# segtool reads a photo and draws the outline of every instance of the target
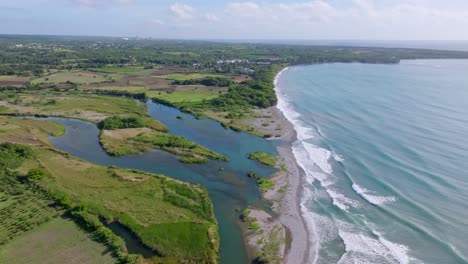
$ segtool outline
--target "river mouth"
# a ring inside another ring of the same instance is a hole
[[[264,206],[260,193],[254,181],[246,176],[249,171],[255,171],[260,175],[268,176],[275,172],[275,169],[259,164],[247,158],[248,154],[257,151],[261,151],[276,155],[276,143],[245,133],[225,129],[217,122],[207,119],[199,120],[189,114],[181,112],[177,109],[149,101],[147,102],[149,114],[169,127],[170,133],[182,136],[211,149],[228,157],[230,161],[211,161],[206,164],[185,164],[180,162],[178,158],[169,153],[157,150],[150,151],[140,155],[133,155],[118,157],[111,157],[103,150],[99,142],[99,131],[95,125],[80,120],[63,118],[47,118],[51,120],[62,124],[66,127],[66,133],[60,137],[50,137],[50,140],[55,147],[85,160],[104,166],[114,166],[145,171],[158,174],[163,174],[173,178],[195,184],[199,184],[206,188],[213,203],[215,215],[219,225],[220,242],[220,263],[227,264],[249,263],[239,221],[239,211],[251,204],[259,204]],[[183,120],[176,118],[183,115]]]

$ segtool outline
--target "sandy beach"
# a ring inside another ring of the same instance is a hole
[[[287,177],[288,187],[284,197],[281,202],[281,207],[279,219],[282,225],[287,228],[290,236],[290,244],[284,258],[284,263],[292,264],[299,263],[309,263],[313,258],[313,253],[309,230],[308,229],[304,218],[301,211],[301,197],[303,193],[303,182],[305,178],[305,174],[296,161],[292,151],[292,144],[297,140],[296,133],[293,126],[286,118],[279,108],[275,105],[273,113],[277,121],[283,129],[281,137],[275,138],[287,142],[278,147],[278,152],[289,173]],[[276,83],[278,78],[287,68],[277,74],[275,81],[275,89],[278,95],[278,88]]]
[[[276,108],[278,120],[285,131],[280,139],[285,140],[286,143],[278,147],[278,152],[284,163],[289,174],[287,177],[288,187],[284,197],[281,202],[279,214],[279,219],[282,225],[287,228],[291,239],[291,243],[288,247],[285,257],[284,263],[307,263],[311,259],[312,247],[309,234],[305,221],[301,212],[301,198],[303,191],[302,187],[303,185],[304,175],[302,170],[297,163],[292,152],[292,145],[296,139],[296,134],[292,125],[283,115],[280,110]]]

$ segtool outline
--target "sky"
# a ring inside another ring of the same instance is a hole
[[[279,39],[322,40],[468,40],[468,0],[267,0],[261,1],[211,0],[182,0],[178,1],[160,0],[0,0],[0,34],[84,35],[89,36],[106,36],[199,39]]]

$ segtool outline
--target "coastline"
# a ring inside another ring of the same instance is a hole
[[[294,156],[292,149],[292,145],[297,139],[297,135],[293,125],[285,116],[282,109],[277,104],[274,108],[276,112],[276,116],[284,129],[282,135],[276,140],[283,140],[286,142],[278,147],[278,152],[283,161],[286,166],[289,175],[287,177],[288,187],[281,203],[281,207],[279,219],[282,225],[286,227],[291,237],[290,240],[289,250],[285,253],[284,262],[289,264],[300,263],[308,263],[308,260],[312,259],[312,244],[310,238],[310,233],[301,210],[302,205],[303,183],[305,180],[305,173],[298,164]],[[275,91],[277,95],[278,101],[280,101],[277,82],[280,77],[290,67],[286,67],[277,74],[274,80]]]
[[[272,204],[271,208],[273,212],[269,213],[259,209],[249,208],[249,212],[245,217],[254,219],[260,225],[260,230],[244,230],[244,234],[248,250],[252,258],[258,257],[261,254],[267,254],[272,263],[279,263],[294,264],[309,263],[313,257],[312,242],[310,238],[310,231],[305,220],[301,209],[305,173],[296,161],[292,147],[297,140],[297,135],[294,126],[286,117],[279,105],[282,99],[278,97],[279,93],[277,84],[278,78],[290,67],[286,67],[277,74],[274,80],[275,89],[278,99],[278,104],[261,112],[270,116],[269,120],[274,120],[276,125],[281,128],[281,133],[269,139],[282,141],[277,147],[278,156],[276,168],[279,170],[270,177],[275,186],[271,189],[263,193],[261,196]],[[274,253],[264,251],[268,243],[276,243]],[[253,120],[257,128],[261,127],[261,123],[266,120]],[[257,243],[264,240],[271,240],[263,243]],[[273,233],[275,239],[271,238]]]

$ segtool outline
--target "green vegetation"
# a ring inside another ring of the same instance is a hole
[[[211,100],[219,97],[220,93],[218,92],[198,90],[191,91],[185,91],[163,92],[155,92],[151,91],[146,93],[149,98],[157,99],[156,101],[164,103],[168,103],[175,106],[179,104],[183,105],[187,103],[198,103]]]
[[[98,124],[99,129],[110,130],[122,129],[129,128],[139,128],[146,127],[154,129],[160,131],[167,132],[168,128],[158,121],[151,118],[137,117],[129,117],[113,116],[107,118],[100,122]]]
[[[107,66],[106,66],[99,68],[95,68],[89,69],[96,72],[113,73],[117,74],[124,73],[133,73],[142,71],[145,68],[141,67],[125,67],[121,65],[121,67]]]
[[[227,87],[235,83],[231,80],[227,78],[223,77],[212,77],[210,76],[202,79],[176,80],[171,83],[174,85],[194,85],[199,84],[207,86],[223,87]]]
[[[248,229],[251,230],[258,230],[260,227],[259,223],[258,223],[256,218],[251,216],[250,217],[251,210],[247,208],[243,210],[242,213],[240,217],[243,222],[246,223]]]
[[[284,239],[282,235],[280,235],[281,231],[280,227],[275,226],[268,235],[267,237],[262,237],[262,241],[264,242],[264,246],[262,248],[260,255],[255,259],[255,263],[265,263],[278,264],[282,263],[282,259],[279,255],[280,245],[285,243]]]
[[[21,93],[15,93],[14,96],[5,99],[6,105],[12,113],[25,115],[54,116],[61,116],[72,117],[96,123],[110,116],[121,115],[121,116],[142,117],[151,120],[146,113],[146,105],[140,103],[130,98],[96,95],[87,95],[65,94],[54,92],[25,91]]]
[[[225,161],[228,159],[222,155],[210,150],[187,139],[179,136],[167,134],[157,133],[148,133],[146,134],[141,134],[132,139],[135,141],[145,143],[151,144],[151,146],[162,149],[182,157],[181,158],[181,161],[185,163],[204,163],[208,162],[208,159],[215,159]]]
[[[267,153],[266,153],[258,151],[256,152],[250,153],[248,157],[250,159],[255,160],[261,163],[262,164],[273,167],[276,165],[276,157]]]
[[[112,167],[108,168],[91,164],[72,157],[50,147],[44,127],[49,127],[51,122],[25,119],[0,118],[0,121],[7,124],[0,133],[0,142],[10,139],[13,134],[18,142],[35,143],[30,146],[2,143],[0,147],[0,180],[1,206],[0,229],[8,232],[1,232],[3,244],[26,232],[41,232],[37,228],[64,213],[69,216],[96,241],[105,244],[115,258],[121,263],[134,263],[138,258],[126,253],[123,241],[111,231],[98,219],[103,218],[106,222],[117,221],[126,227],[139,238],[141,242],[155,251],[155,256],[148,260],[152,263],[173,262],[217,263],[217,252],[219,241],[212,205],[205,190],[200,187],[180,182],[163,176]],[[7,255],[0,255],[5,258],[15,253],[9,250]],[[74,241],[69,247],[74,248],[78,242]],[[38,136],[38,141],[30,141],[34,136]],[[29,171],[25,175],[18,171]],[[26,245],[25,240],[17,242]],[[55,134],[61,130],[58,126]],[[88,241],[78,247],[84,247]]]
[[[56,73],[32,80],[30,84],[52,83],[55,84],[60,83],[64,83],[69,82],[79,84],[98,83],[108,81],[117,80],[115,79],[119,77],[115,75],[101,75],[97,73],[82,71],[67,71],[63,72]]]
[[[262,192],[265,192],[274,187],[274,185],[272,181],[267,178],[260,176],[258,176],[255,172],[251,171],[249,171],[247,175],[248,177],[253,179],[255,180],[257,185]]]
[[[206,163],[210,159],[226,161],[228,159],[222,155],[182,137],[166,133],[159,132],[153,129],[147,128],[127,128],[129,129],[103,130],[100,135],[100,143],[108,154],[116,156],[135,154],[142,153],[154,148],[164,150],[180,157],[180,161],[186,163]]]
[[[272,116],[265,117],[269,107],[277,103],[273,80],[278,71],[288,65],[335,62],[397,63],[402,59],[468,58],[468,52],[357,47],[324,47],[314,46],[203,42],[199,41],[141,40],[123,40],[112,38],[16,36],[1,35],[0,40],[0,113],[7,115],[66,116],[85,120],[98,124],[101,129],[100,142],[109,154],[116,155],[144,152],[152,148],[162,149],[179,156],[183,162],[198,163],[212,159],[227,160],[223,156],[184,138],[168,134],[167,127],[146,115],[146,105],[133,99],[150,99],[182,109],[199,117],[209,117],[236,131],[245,131],[265,138],[280,134],[274,130]],[[71,254],[82,257],[83,253],[100,263],[110,262],[111,256],[98,256],[90,251],[92,247],[99,249],[96,242],[105,246],[116,262],[127,263],[138,261],[137,257],[127,254],[123,241],[103,225],[115,220],[130,230],[143,243],[155,251],[154,258],[144,262],[163,263],[216,263],[219,242],[216,223],[206,191],[200,187],[182,183],[162,176],[127,170],[97,166],[74,158],[51,147],[48,141],[48,135],[60,135],[64,133],[63,126],[47,121],[0,117],[0,142],[14,142],[29,146],[1,144],[0,150],[0,244],[0,262],[9,263],[11,259],[28,262],[28,252],[48,254],[54,259],[56,251],[32,249],[35,237],[58,230],[62,230],[52,242],[58,250],[70,250]],[[279,263],[276,254],[281,237],[279,231],[261,239],[264,248],[259,262]],[[256,151],[248,157],[269,166],[276,166],[276,157]],[[261,190],[265,191],[273,187],[273,182],[252,172],[248,175],[254,179]],[[77,229],[57,217],[65,214],[83,229]],[[259,229],[258,223],[246,216],[249,229]],[[70,240],[60,237],[62,233],[69,234]],[[78,243],[74,236],[84,238]],[[250,124],[259,120],[260,126]],[[86,239],[86,233],[94,240]],[[65,263],[67,259],[56,260]]]
[[[259,69],[254,76],[255,79],[250,81],[245,81],[239,84],[232,85],[226,94],[221,95],[219,98],[213,99],[210,103],[212,107],[225,110],[240,109],[248,109],[257,107],[262,108],[273,106],[276,104],[277,100],[274,89],[273,81],[274,77],[281,67],[280,65],[274,67],[270,67],[265,69]]]
[[[257,177],[256,181],[258,186],[262,192],[264,192],[272,188],[273,188],[274,185],[272,181],[264,177]]]
[[[0,263],[16,263],[20,264],[35,263],[39,264],[54,263],[96,263],[111,264],[116,262],[109,253],[102,254],[107,250],[105,246],[92,240],[89,234],[80,229],[73,221],[60,218],[54,218],[54,219],[23,235],[16,238],[4,246],[0,247]]]
[[[217,75],[211,74],[193,73],[191,74],[171,74],[163,75],[159,76],[160,78],[169,79],[177,81],[182,81],[194,79],[200,79],[210,77],[216,78],[214,77],[220,77]]]
[[[127,128],[138,128],[145,127],[145,125],[142,119],[141,118],[131,117],[125,117],[113,116],[105,119],[99,123],[98,122],[98,127],[101,129],[111,130]]]

